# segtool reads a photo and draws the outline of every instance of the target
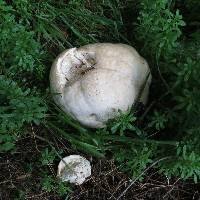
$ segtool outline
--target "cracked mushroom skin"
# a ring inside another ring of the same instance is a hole
[[[150,69],[145,59],[141,57],[133,47],[123,44],[101,43],[94,44],[90,44],[79,48],[73,48],[66,50],[55,59],[50,72],[50,85],[54,100],[63,110],[84,125],[93,128],[103,128],[108,120],[118,116],[119,112],[118,111],[126,112],[134,103],[138,98],[139,94],[142,88],[140,99],[142,103],[146,104],[148,96],[151,79]]]

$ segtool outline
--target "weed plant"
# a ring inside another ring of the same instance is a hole
[[[152,0],[128,1],[110,0],[84,1],[80,0],[60,1],[47,0],[43,1],[36,1],[22,0],[8,1],[0,0],[0,143],[0,151],[2,155],[15,152],[15,143],[24,136],[27,129],[32,123],[45,129],[38,137],[48,143],[52,150],[44,149],[37,165],[42,166],[54,163],[62,154],[54,144],[49,135],[53,134],[56,139],[63,138],[68,141],[73,149],[98,157],[112,156],[121,170],[125,171],[133,178],[142,180],[145,170],[151,165],[169,178],[175,176],[184,179],[192,178],[197,183],[200,178],[200,102],[200,80],[200,18],[198,12],[200,5],[199,1],[192,0],[186,1]],[[121,113],[119,118],[109,121],[106,129],[92,130],[83,127],[64,113],[49,99],[48,84],[48,75],[52,61],[59,52],[66,48],[87,44],[94,42],[120,42],[133,45],[147,60],[150,65],[153,77],[153,81],[150,92],[149,102],[142,112],[138,111],[138,104],[126,113]],[[41,181],[41,186],[45,191],[49,192],[56,188],[57,181],[46,172]],[[58,192],[62,196],[67,190],[71,190],[63,184]],[[134,14],[130,18],[127,14],[131,9]]]

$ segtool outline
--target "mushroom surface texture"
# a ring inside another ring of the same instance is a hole
[[[139,55],[133,47],[123,44],[101,43],[97,43],[95,44],[89,44],[79,48],[75,48],[67,49],[56,58],[52,66],[50,73],[50,85],[54,100],[59,107],[64,111],[84,125],[93,128],[100,128],[104,127],[107,121],[119,115],[119,110],[125,112],[139,99],[142,103],[146,104],[148,96],[150,83],[151,83],[151,75],[149,67],[145,59]]]
[[[63,182],[67,181],[71,183],[73,183],[77,185],[81,185],[85,180],[85,179],[91,175],[91,166],[89,161],[85,158],[79,155],[71,155],[66,157],[61,160],[58,166],[58,170],[57,175]]]

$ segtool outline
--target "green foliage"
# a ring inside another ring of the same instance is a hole
[[[156,150],[153,145],[149,145],[144,143],[139,143],[141,144],[130,144],[125,147],[119,148],[119,150],[116,150],[115,156],[114,156],[119,165],[121,170],[125,171],[131,175],[133,179],[139,177],[141,174],[150,163],[152,163],[152,155],[153,155],[155,150]],[[143,179],[143,176],[142,176],[138,179],[141,180]]]
[[[30,76],[31,73],[35,73],[39,77],[41,78],[44,71],[44,66],[41,62],[41,59],[44,52],[41,50],[41,46],[34,38],[34,32],[28,31],[26,27],[22,25],[22,22],[16,23],[15,17],[12,13],[13,9],[9,6],[6,7],[5,4],[0,1],[0,27],[1,31],[0,36],[0,48],[1,52],[0,57],[0,64],[2,68],[3,73],[7,74],[16,78],[20,75],[20,76],[24,75],[23,79],[25,82],[27,78],[26,75]],[[4,5],[5,7],[1,7]]]
[[[169,161],[165,162],[159,164],[160,171],[165,173],[169,178],[173,175],[180,177],[185,180],[189,178],[193,178],[194,182],[197,183],[200,178],[200,163],[199,165],[200,158],[199,154],[195,153],[196,152],[192,149],[190,149],[191,145],[187,145],[179,144],[177,148],[176,155],[173,156]]]
[[[138,19],[137,32],[137,38],[142,41],[145,41],[144,48],[149,52],[151,51],[154,57],[158,60],[161,55],[168,59],[169,56],[173,54],[177,45],[177,39],[181,36],[181,32],[180,28],[185,25],[184,21],[182,20],[182,16],[178,10],[174,13],[170,10],[170,5],[168,0],[142,0],[140,4],[141,5]]]
[[[45,116],[45,113],[47,109],[43,99],[39,95],[35,86],[31,84],[34,79],[41,79],[45,69],[42,63],[43,53],[44,53],[41,49],[41,44],[36,41],[35,38],[34,32],[28,30],[21,22],[22,21],[17,22],[17,18],[14,14],[14,10],[12,6],[7,5],[4,1],[0,1],[0,30],[1,28],[0,37],[0,134],[1,132],[0,140],[1,144],[0,151],[7,151],[14,148],[14,144],[21,134],[21,129],[27,124],[32,123],[39,124]],[[33,89],[31,91],[29,87]]]
[[[45,115],[46,108],[41,98],[38,97],[33,94],[33,91],[31,95],[30,89],[25,90],[23,91],[17,84],[17,83],[9,79],[2,75],[0,75],[0,97],[1,101],[0,112],[0,124],[1,142],[2,144],[0,150],[5,151],[9,150],[14,147],[13,143],[17,136],[18,131],[21,129],[24,124],[33,122],[38,125]]]
[[[53,163],[57,155],[54,149],[49,150],[48,148],[45,148],[42,153],[40,161],[41,161],[42,165],[54,164]]]
[[[166,115],[164,113],[160,113],[156,111],[155,111],[153,116],[151,117],[151,121],[148,125],[148,127],[155,127],[155,129],[159,131],[159,130],[163,130],[166,126],[168,120]]]
[[[200,25],[200,17],[198,13],[198,12],[200,8],[200,2],[197,0],[187,0],[187,1],[185,0],[184,5],[185,3],[185,8],[187,11],[187,13],[185,15],[185,19],[190,27],[197,26],[199,29]]]
[[[42,189],[47,192],[52,192],[56,193],[60,196],[62,196],[66,195],[71,192],[71,190],[69,186],[67,184],[55,179],[54,177],[47,175],[42,179],[41,186],[42,184]]]
[[[13,2],[13,6],[15,11],[20,18],[23,24],[33,27],[30,28],[35,31],[37,36],[39,40],[44,39],[49,43],[52,43],[61,47],[68,46],[86,44],[90,42],[96,42],[103,39],[105,41],[108,37],[107,41],[108,40],[113,37],[113,40],[118,40],[123,37],[120,33],[120,29],[122,29],[122,23],[120,11],[117,8],[121,6],[119,0],[115,3],[111,3],[111,1],[105,1],[101,0],[93,2],[91,4],[86,1],[77,0],[77,1],[71,0],[67,2],[61,1],[56,2],[51,0],[38,2],[39,1],[22,0],[17,0]],[[106,17],[106,14],[103,8],[107,7],[107,11],[111,17]]]
[[[169,148],[163,147],[157,152],[157,156],[169,156],[170,158],[164,161],[159,164],[160,171],[164,172],[170,177],[173,175],[186,179],[192,176],[196,182],[200,177],[198,160],[200,155],[199,152],[200,148],[199,143],[199,126],[200,122],[197,116],[200,116],[200,108],[199,99],[200,95],[199,90],[200,85],[199,76],[199,52],[198,48],[200,39],[198,26],[192,28],[193,32],[189,32],[190,36],[189,38],[183,35],[184,40],[181,40],[181,27],[186,25],[183,21],[179,11],[168,1],[149,1],[144,0],[141,4],[138,20],[137,31],[138,39],[140,42],[146,40],[143,44],[145,53],[147,57],[153,58],[152,65],[157,67],[152,70],[155,77],[159,77],[166,89],[165,95],[162,94],[164,90],[157,89],[156,97],[163,96],[156,101],[156,110],[148,116],[148,128],[145,130],[152,132],[153,129],[162,133],[165,129],[165,134],[169,134],[169,136],[165,135],[164,138],[168,138],[180,142],[177,146]],[[190,15],[190,18],[186,13],[185,18],[190,29],[194,21],[189,21],[198,19],[194,15]],[[193,1],[187,1],[186,5],[182,4],[182,6],[190,7],[190,9],[195,10],[197,5],[194,6]],[[156,81],[153,83],[158,85],[161,81]]]
[[[18,87],[17,83],[13,81],[8,79],[4,76],[0,76],[0,91],[1,99],[5,99],[5,102],[3,102],[3,106],[1,106],[1,118],[0,129],[2,132],[6,132],[10,130],[15,130],[21,128],[23,124],[27,122],[28,123],[33,122],[37,124],[39,124],[40,120],[44,117],[44,113],[46,110],[43,104],[42,99],[30,93],[30,89],[28,89],[24,91],[19,87]]]
[[[111,133],[115,133],[119,132],[119,133],[121,136],[125,134],[123,133],[128,130],[129,130],[136,133],[136,134],[140,135],[141,133],[141,131],[133,124],[136,120],[136,118],[131,111],[130,109],[128,112],[122,113],[120,110],[119,113],[121,115],[114,120],[111,120],[110,125],[108,123],[108,126],[111,126]]]

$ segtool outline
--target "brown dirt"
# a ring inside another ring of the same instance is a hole
[[[55,161],[54,165],[50,166],[41,167],[38,160],[41,155],[41,150],[49,146],[46,142],[34,137],[33,135],[30,135],[18,141],[16,150],[14,153],[4,154],[0,154],[0,167],[1,171],[0,176],[0,200],[6,200],[19,199],[21,198],[15,198],[17,193],[19,197],[19,191],[25,192],[25,196],[21,199],[40,200],[61,200],[66,198],[61,198],[54,192],[49,193],[42,190],[40,183],[41,179],[40,172],[45,169],[51,175],[55,176],[59,159]],[[113,160],[102,160],[94,159],[86,156],[92,163],[92,175],[82,186],[72,186],[73,193],[66,199],[71,200],[119,200],[120,195],[122,194],[131,182],[130,178],[123,172],[119,171]],[[191,180],[185,181],[175,178],[169,180],[163,175],[158,174],[156,171],[151,169],[146,175],[145,179],[141,182],[136,181],[120,200],[177,200],[190,200],[194,199],[195,200],[200,199],[200,184],[194,184]],[[64,149],[64,154],[79,153],[73,151],[61,140],[57,140],[56,147]]]

